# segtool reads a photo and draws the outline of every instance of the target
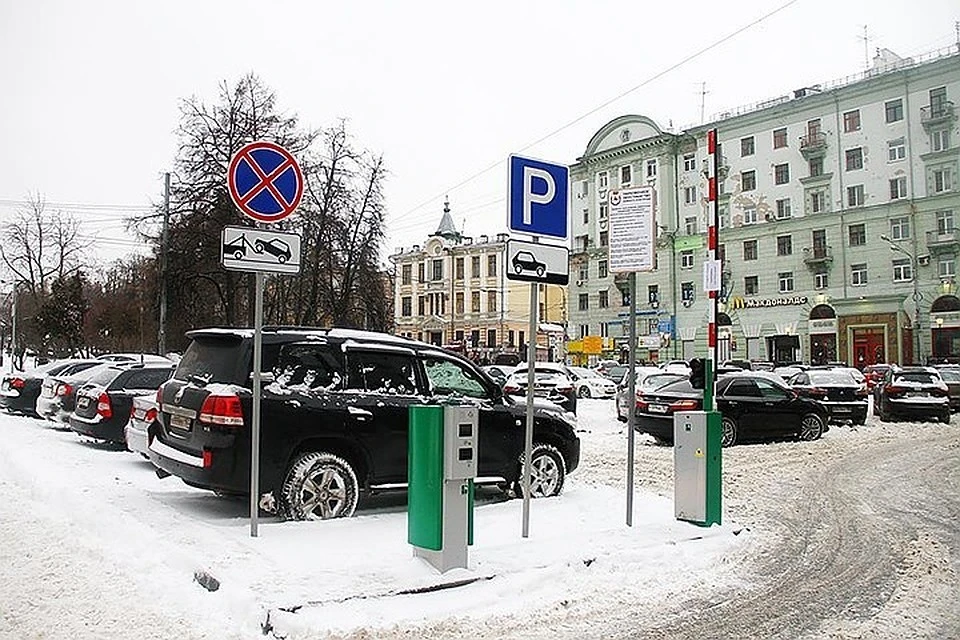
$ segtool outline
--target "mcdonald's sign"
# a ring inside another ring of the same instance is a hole
[[[772,298],[745,298],[741,296],[731,296],[727,302],[729,310],[735,310],[749,308],[764,308],[781,306],[802,305],[808,303],[808,297],[802,295],[795,296]]]

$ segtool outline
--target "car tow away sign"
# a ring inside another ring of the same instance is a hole
[[[251,227],[237,226],[226,226],[222,232],[221,263],[229,270],[299,274],[301,266],[301,238],[298,234],[262,230]]]
[[[566,247],[521,241],[509,239],[507,243],[506,268],[507,279],[565,285],[569,283],[569,251]]]

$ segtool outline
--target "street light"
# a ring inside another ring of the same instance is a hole
[[[921,362],[920,311],[920,301],[922,297],[918,289],[918,281],[917,262],[914,254],[893,241],[889,236],[882,234],[878,237],[887,243],[892,251],[899,252],[905,255],[910,259],[913,290],[913,299],[915,308],[914,321],[914,326],[915,358],[917,362]]]

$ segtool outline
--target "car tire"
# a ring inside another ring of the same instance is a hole
[[[536,272],[537,276],[542,278],[544,276],[545,272],[545,268],[541,266],[536,268]]]
[[[728,417],[722,417],[721,422],[721,447],[729,447],[735,445],[738,439],[738,426],[735,419]]]
[[[867,420],[866,416],[861,417],[863,418],[859,418],[854,421],[854,424],[859,426],[863,426],[866,424],[866,420]]]
[[[517,264],[518,265],[514,265],[514,267],[515,273],[520,274],[523,272],[523,268],[521,265]]]
[[[825,422],[823,418],[814,413],[805,414],[801,419],[801,427],[799,435],[800,439],[806,441],[813,441],[821,438],[825,430]]]
[[[277,255],[278,262],[281,264],[285,263],[287,261],[287,257],[284,255],[279,255],[278,257]]]
[[[552,445],[541,443],[534,443],[531,454],[531,461],[533,472],[531,476],[531,498],[551,497],[561,494],[564,483],[566,472],[565,463],[558,449]],[[520,457],[520,467],[521,471],[516,486],[515,492],[518,497],[523,497],[523,453]]]
[[[939,418],[940,421],[945,424],[949,424],[951,421],[951,415],[949,411],[945,413],[940,415]]]
[[[240,250],[238,250],[234,252],[234,259],[239,260],[243,258],[244,256],[244,252]]]
[[[286,518],[294,520],[319,520],[352,516],[357,506],[359,494],[359,484],[353,468],[344,458],[325,452],[306,452],[299,455],[289,469],[281,489],[282,505],[282,513]]]
[[[578,398],[590,398],[591,394],[589,388],[585,384],[578,389]]]
[[[258,240],[255,243],[255,244],[254,248],[257,253],[262,253],[264,249],[264,245],[262,241]]]

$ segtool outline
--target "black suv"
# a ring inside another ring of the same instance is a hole
[[[504,394],[496,383],[471,362],[437,347],[385,334],[339,329],[265,328],[262,335],[264,383],[261,401],[260,505],[294,519],[322,519],[353,515],[360,494],[407,482],[408,412],[411,405],[456,402],[480,406],[478,482],[495,482],[510,490],[518,491],[524,442],[525,406]],[[187,333],[192,340],[173,376],[158,392],[159,415],[150,432],[150,458],[161,472],[176,475],[188,484],[226,494],[249,494],[251,390],[253,331],[241,329],[204,329]],[[536,408],[531,483],[532,497],[559,495],[566,475],[579,465],[580,445],[572,418],[551,404]]]

